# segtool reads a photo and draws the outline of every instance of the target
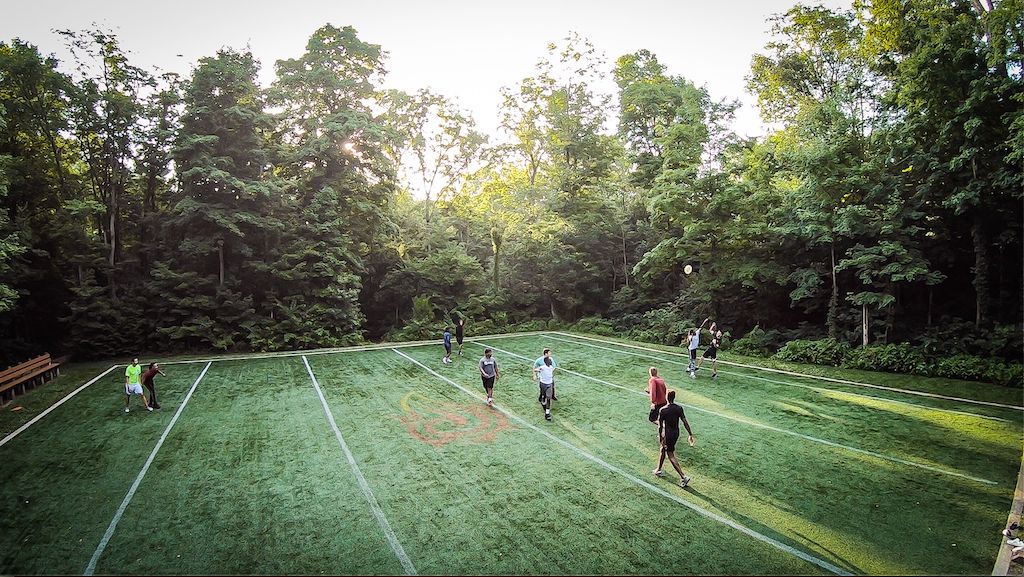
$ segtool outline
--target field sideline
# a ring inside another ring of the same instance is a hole
[[[464,355],[443,366],[440,343],[408,343],[163,362],[168,376],[157,379],[162,411],[121,413],[122,364],[108,367],[0,439],[0,573],[455,574],[974,574],[991,572],[1018,477],[1023,445],[1021,391],[985,385],[839,371],[824,377],[730,361],[713,381],[707,364],[695,380],[685,375],[685,352],[610,338],[555,332],[469,338]],[[658,454],[654,428],[646,420],[646,368],[658,365],[694,427],[698,446],[678,448],[679,460],[694,482],[682,490],[669,467],[663,480],[650,475]],[[529,367],[543,347],[553,347],[560,368],[552,422],[543,421]],[[493,409],[485,406],[476,363],[485,345],[493,348],[502,368]]]

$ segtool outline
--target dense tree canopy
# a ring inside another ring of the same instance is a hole
[[[500,133],[488,139],[451,95],[385,89],[387,53],[349,28],[326,25],[313,33],[303,54],[273,63],[275,81],[265,88],[256,81],[261,64],[249,53],[228,48],[198,61],[188,79],[136,68],[111,32],[63,31],[75,61],[62,63],[19,38],[0,44],[0,346],[7,362],[46,350],[88,356],[197,349],[274,350],[343,345],[370,339],[436,336],[453,315],[464,316],[476,332],[593,318],[634,337],[675,344],[693,322],[711,315],[736,338],[757,326],[789,338],[831,337],[844,342],[932,342],[953,334],[999,335],[1001,345],[971,352],[1020,357],[1024,185],[1024,11],[1019,0],[871,0],[844,12],[800,4],[773,19],[773,40],[752,58],[747,84],[775,129],[760,139],[739,139],[730,128],[737,102],[716,99],[644,49],[609,60],[585,38],[572,34],[547,46],[532,74],[501,88]],[[613,79],[617,94],[600,92]]]

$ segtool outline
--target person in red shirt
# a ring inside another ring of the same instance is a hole
[[[649,421],[657,425],[660,408],[667,404],[666,393],[666,384],[664,380],[658,377],[658,369],[650,366],[649,371],[650,378],[649,379],[647,391],[650,397],[651,407],[649,414]]]
[[[142,376],[142,383],[149,391],[149,406],[155,409],[160,409],[160,405],[157,403],[154,385],[154,379],[157,374],[166,376],[160,369],[158,363],[149,363],[148,369]]]

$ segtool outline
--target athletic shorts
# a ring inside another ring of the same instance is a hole
[[[539,385],[540,397],[541,399],[550,401],[553,396],[553,383],[540,383]]]
[[[462,336],[456,336],[456,340],[459,345],[462,345],[463,343],[464,337]]]
[[[137,383],[133,384],[125,384],[125,394],[128,395],[134,394],[138,395],[142,395],[143,393],[142,385]]]
[[[697,357],[697,349],[689,349],[690,359],[691,361],[695,361]]]
[[[661,408],[665,406],[665,404],[661,404],[656,406],[650,410],[649,415],[649,421],[653,423],[657,423],[659,414]]]
[[[451,344],[445,344],[444,347],[446,351],[446,353],[448,353],[450,354],[452,350],[452,348]]]
[[[483,377],[482,375],[482,380],[484,388],[493,388],[494,386],[495,381],[495,377]]]
[[[678,429],[674,430],[666,430],[663,441],[663,448],[668,452],[674,452],[680,433]]]
[[[715,348],[709,348],[703,353],[703,357],[706,358],[717,359],[717,349]]]

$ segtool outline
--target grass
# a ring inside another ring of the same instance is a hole
[[[465,356],[445,367],[438,344],[377,350],[313,354],[306,357],[340,433],[388,526],[417,572],[429,574],[827,574],[828,567],[855,574],[974,574],[991,572],[1021,460],[1021,411],[721,366],[719,379],[689,379],[669,346],[644,350],[562,334],[507,337],[488,341],[502,366],[494,410],[485,406],[477,367],[481,344],[467,343]],[[167,428],[205,364],[163,364],[168,377],[158,377],[161,411],[121,413],[121,370],[114,370],[0,448],[0,573],[82,573],[165,430],[168,434],[99,557],[95,572],[117,574],[394,574],[404,571],[335,435],[301,356],[213,362],[172,428]],[[694,482],[682,490],[669,467],[663,480],[649,474],[658,459],[655,429],[647,422],[646,369],[655,364],[678,394],[698,439],[696,448],[679,447],[679,460]],[[1011,390],[945,381],[835,371],[837,378],[1019,405]],[[67,368],[60,379],[16,400],[25,410],[0,412],[0,431],[12,431],[55,400],[109,367],[109,363]],[[548,345],[560,364],[553,422],[544,421],[528,365]]]

